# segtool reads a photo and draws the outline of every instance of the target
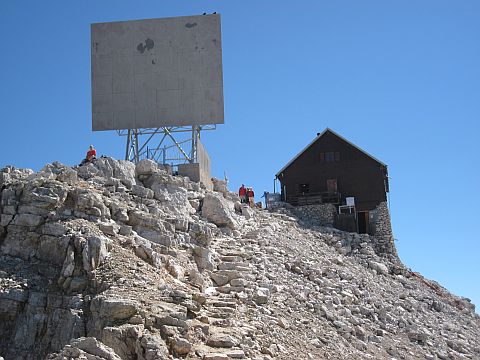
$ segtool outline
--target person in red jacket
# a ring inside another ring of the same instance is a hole
[[[92,162],[95,158],[96,160],[96,151],[93,146],[94,145],[90,145],[89,147],[89,151],[87,153],[86,158],[87,162]]]
[[[247,196],[249,204],[252,207],[254,207],[254,194],[253,187],[252,189],[251,187],[247,189]]]
[[[239,189],[238,194],[240,198],[240,202],[242,203],[246,203],[247,201],[247,190],[244,185],[243,183]]]
[[[94,145],[90,145],[89,150],[86,155],[86,156],[81,162],[79,165],[82,166],[88,163],[93,162],[96,158],[96,151],[93,146]]]

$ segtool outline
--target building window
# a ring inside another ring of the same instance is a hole
[[[339,162],[340,160],[340,152],[321,152],[319,158],[320,158],[320,162]]]

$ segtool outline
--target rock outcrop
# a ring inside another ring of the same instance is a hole
[[[212,192],[184,177],[174,176],[152,161],[144,160],[137,164],[102,157],[92,164],[73,168],[58,163],[48,164],[39,172],[8,167],[0,171],[0,356],[6,359],[211,359],[471,359],[480,358],[480,320],[469,300],[453,295],[439,285],[404,267],[393,248],[378,246],[378,239],[369,236],[342,232],[330,227],[317,226],[298,219],[288,206],[272,212],[247,208],[222,186]]]

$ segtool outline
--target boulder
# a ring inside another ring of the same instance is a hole
[[[150,199],[152,199],[154,195],[154,194],[153,190],[149,189],[139,185],[132,185],[131,192],[131,194],[137,196],[141,198]]]
[[[77,173],[78,177],[83,178],[81,179],[87,180],[101,174],[101,171],[95,167],[93,163],[88,163],[83,165],[78,168]]]
[[[75,184],[78,178],[76,171],[70,167],[60,163],[57,161],[50,164],[45,165],[39,173],[48,174],[53,174],[55,179],[61,182],[67,183],[67,184],[71,185]]]
[[[117,327],[107,327],[103,329],[102,336],[102,342],[114,350],[116,354],[120,356],[123,359],[131,359],[137,357],[137,345],[143,334],[143,326],[140,325],[125,324]]]
[[[181,266],[173,259],[168,259],[166,263],[166,268],[167,270],[174,278],[179,279],[183,279],[185,273],[185,269]]]
[[[219,192],[223,194],[228,192],[227,184],[228,186],[228,184],[227,180],[221,180],[216,178],[212,178],[213,188],[213,189],[215,192]]]
[[[243,216],[247,219],[249,219],[253,217],[254,212],[252,208],[250,208],[250,206],[245,205],[241,207],[241,212]]]
[[[108,208],[105,206],[101,195],[89,189],[77,188],[72,194],[74,201],[74,208],[77,212],[98,217],[109,217],[110,213]]]
[[[262,288],[259,289],[257,289],[253,294],[253,301],[259,305],[262,305],[268,303],[269,293],[268,289]]]
[[[100,319],[109,322],[120,320],[128,319],[137,313],[137,305],[134,301],[130,300],[117,298],[113,299],[102,297],[104,296],[100,296],[93,299],[90,306],[90,310],[94,316],[93,319]]]
[[[212,254],[210,250],[208,248],[200,246],[195,246],[194,249],[194,259],[196,263],[199,270],[199,271],[208,270],[213,270],[214,266],[212,259]]]
[[[127,188],[131,188],[132,185],[136,184],[135,175],[135,164],[126,160],[116,160],[110,157],[103,157],[95,160],[94,162],[83,165],[78,168],[78,176],[86,180],[98,176],[108,179],[113,177],[120,180]]]
[[[154,173],[158,172],[158,167],[156,162],[152,160],[148,159],[144,159],[142,160],[136,164],[135,168],[135,172],[137,176],[142,175],[150,175]]]
[[[49,359],[54,360],[58,360],[67,358],[70,359],[79,358],[77,359],[116,360],[122,360],[117,354],[115,354],[114,350],[105,345],[101,342],[93,337],[81,337],[83,338],[73,339],[70,344],[65,346],[60,353],[49,358]]]
[[[202,212],[202,216],[204,217],[218,226],[223,227],[227,227],[231,229],[235,229],[237,225],[237,222],[234,217],[234,212],[233,205],[226,200],[222,195],[214,193],[207,193],[203,201]]]
[[[228,284],[229,280],[228,276],[223,275],[212,272],[210,275],[210,276],[215,283],[216,285],[221,286]]]
[[[136,255],[145,261],[158,268],[161,264],[161,259],[158,253],[153,250],[151,242],[139,236],[135,237],[134,251]]]
[[[178,185],[172,184],[168,184],[154,183],[151,187],[154,193],[154,198],[158,200],[173,213],[179,216],[183,216],[190,213],[195,213],[195,209],[191,205],[188,199],[188,192],[186,188]]]
[[[189,234],[191,237],[193,239],[200,245],[207,247],[210,245],[211,241],[213,238],[213,234],[212,230],[206,223],[202,223],[192,222],[193,223],[189,223]]]
[[[170,343],[173,353],[179,356],[185,356],[189,353],[192,348],[192,345],[187,339],[179,337],[176,337],[172,339]]]
[[[87,271],[91,271],[97,268],[104,260],[107,256],[111,246],[111,240],[103,236],[89,236],[86,240],[82,253],[83,268]]]
[[[378,262],[373,261],[369,261],[368,263],[370,268],[376,271],[378,275],[379,274],[384,275],[388,275],[389,271],[388,267],[385,264]]]
[[[130,189],[134,185],[136,184],[135,175],[135,164],[129,161],[125,160],[119,160],[117,161],[111,158],[106,158],[110,160],[113,170],[113,176],[121,181],[126,187]]]

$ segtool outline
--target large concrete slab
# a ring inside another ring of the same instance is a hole
[[[189,125],[216,124],[224,122],[222,56],[220,14],[193,16],[91,24],[92,110],[92,127],[93,131]]]
[[[202,143],[198,139],[197,146],[197,163],[181,164],[178,165],[178,174],[184,176],[188,176],[192,181],[199,182],[203,183],[207,189],[213,190],[213,184],[211,180],[211,161],[209,156],[205,148]]]

